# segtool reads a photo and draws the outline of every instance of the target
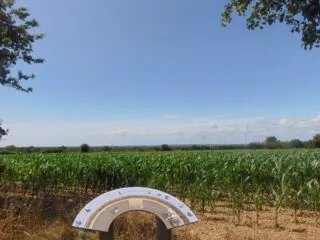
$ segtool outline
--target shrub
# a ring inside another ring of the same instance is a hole
[[[105,151],[111,151],[112,149],[112,148],[108,146],[104,146],[102,150]]]
[[[303,142],[301,140],[297,139],[292,139],[290,143],[293,148],[303,148],[304,146]]]
[[[316,134],[313,138],[313,141],[314,147],[319,148],[320,148],[320,134]]]
[[[43,149],[42,148],[41,153],[63,153],[64,151],[64,149],[60,148],[45,148],[47,149]]]
[[[160,150],[163,151],[168,151],[172,150],[168,144],[163,144],[160,146]]]
[[[83,144],[81,145],[80,146],[80,152],[89,152],[90,150],[90,148],[88,144]]]
[[[17,147],[13,145],[8,145],[10,146],[6,146],[5,149],[6,150],[12,152],[16,152],[17,151]]]
[[[4,155],[15,154],[15,152],[13,152],[6,150],[0,150],[0,155]]]
[[[249,149],[263,149],[264,148],[264,144],[259,142],[251,142],[253,143],[249,143],[248,146]]]

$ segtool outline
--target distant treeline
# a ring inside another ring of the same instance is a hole
[[[171,151],[175,150],[177,151],[206,150],[221,150],[244,149],[279,149],[302,148],[320,148],[320,134],[316,134],[311,140],[306,141],[302,141],[298,139],[294,139],[290,141],[282,141],[278,140],[275,136],[270,136],[266,138],[264,142],[254,142],[247,144],[227,144],[223,145],[201,144],[177,145],[172,145],[164,144],[157,146],[109,146],[91,147],[87,144],[83,144],[78,147],[68,147],[64,146],[58,147],[36,147],[32,146],[28,147],[17,147],[13,145],[7,146],[3,148],[0,148],[0,154],[28,153],[52,153],[75,152],[105,152],[114,151],[112,152],[121,151]]]

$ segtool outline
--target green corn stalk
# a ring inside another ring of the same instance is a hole
[[[256,215],[256,226],[260,225],[259,224],[259,214],[262,209],[263,203],[263,199],[262,201],[263,196],[260,185],[253,188],[255,188],[255,190],[252,195],[252,199],[254,204]]]
[[[313,179],[307,183],[308,191],[310,198],[310,202],[314,212],[316,213],[316,225],[320,224],[319,223],[320,213],[320,184],[318,180],[319,179]]]
[[[283,175],[282,173],[281,179],[280,186],[274,186],[274,189],[273,187],[272,192],[275,198],[275,227],[279,228],[279,214],[282,207],[284,201],[288,193],[289,188],[287,180],[287,175],[285,172]]]

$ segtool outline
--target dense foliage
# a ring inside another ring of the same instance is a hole
[[[29,19],[30,15],[27,9],[23,7],[15,8],[14,6],[15,0],[1,0],[0,3],[0,85],[12,87],[18,90],[29,92],[33,89],[29,87],[24,87],[20,82],[35,78],[34,74],[27,74],[19,70],[16,74],[12,74],[12,70],[18,63],[33,64],[43,63],[43,59],[32,56],[34,42],[43,38],[43,34],[34,34],[34,28],[38,27],[38,22],[33,19]]]
[[[88,144],[81,144],[80,147],[80,152],[89,152],[90,150],[90,148]]]
[[[1,125],[2,125],[2,121],[0,119],[0,140],[1,140],[3,136],[7,135],[8,131],[9,130],[3,129]]]
[[[214,203],[218,199],[230,202],[235,216],[240,222],[240,217],[245,205],[249,203],[256,207],[258,222],[258,213],[263,205],[271,205],[275,207],[277,215],[282,207],[291,207],[295,209],[310,209],[320,213],[320,151],[314,150],[264,150],[250,151],[242,150],[243,151],[171,152],[119,152],[98,153],[32,154],[17,154],[0,156],[3,163],[2,172],[0,178],[5,189],[11,191],[17,190],[26,194],[64,194],[68,193],[85,194],[96,194],[121,187],[132,186],[148,186],[172,193],[183,200],[189,199],[193,208],[203,209],[208,206],[214,207]]]
[[[313,143],[316,148],[320,148],[320,134],[316,134],[313,139]]]
[[[232,18],[232,13],[235,12],[239,14],[237,15],[243,16],[247,15],[247,28],[251,30],[258,28],[262,29],[267,25],[272,25],[276,23],[285,23],[291,27],[291,33],[298,33],[302,35],[302,44],[304,48],[320,47],[320,0],[268,0],[270,1],[262,0],[230,0],[228,4],[225,7],[225,11],[223,14],[223,18],[222,22],[224,26],[231,22]]]

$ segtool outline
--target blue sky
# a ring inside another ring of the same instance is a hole
[[[22,70],[35,73],[37,78],[24,85],[34,87],[34,93],[27,94],[8,88],[0,87],[1,117],[4,127],[10,128],[10,134],[0,145],[76,145],[86,142],[92,145],[110,145],[178,143],[243,143],[245,134],[248,141],[261,141],[268,135],[275,135],[284,141],[296,137],[307,139],[320,129],[320,83],[318,73],[320,61],[319,48],[308,52],[301,48],[300,36],[291,34],[287,25],[277,25],[264,30],[248,31],[243,18],[237,18],[226,28],[222,28],[220,22],[225,1],[163,0],[159,1],[141,0],[99,0],[95,1],[75,0],[62,1],[36,0],[19,0],[18,4],[28,7],[32,15],[40,24],[39,30],[47,36],[35,44],[35,55],[45,57],[46,64],[29,67],[21,65]]]

